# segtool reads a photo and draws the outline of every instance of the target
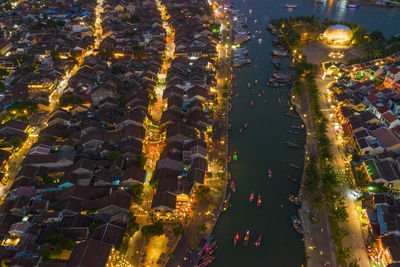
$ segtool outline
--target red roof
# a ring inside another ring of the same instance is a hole
[[[398,74],[396,73],[400,72],[400,68],[393,67],[389,69],[389,72],[393,74]]]
[[[351,135],[351,131],[350,127],[348,123],[343,123],[342,126],[343,130],[346,135]]]
[[[391,112],[387,112],[383,114],[383,117],[387,120],[392,123],[393,121],[397,120],[397,116],[396,118]]]
[[[371,94],[367,96],[368,101],[372,103],[378,102],[380,100],[375,96],[377,95]]]
[[[380,113],[383,114],[389,110],[390,109],[385,106],[378,109],[379,114]]]

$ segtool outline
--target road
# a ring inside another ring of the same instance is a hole
[[[350,233],[343,241],[343,246],[349,248],[353,251],[353,255],[347,262],[358,262],[359,265],[364,267],[371,266],[367,252],[359,218],[354,201],[351,196],[351,190],[348,184],[342,184],[336,189],[341,192],[342,192],[345,197],[347,210],[349,215],[348,222],[340,224]],[[336,138],[335,125],[336,121],[334,115],[328,124],[328,130],[327,134],[331,141],[331,148],[333,159],[331,163],[335,170],[344,171],[349,164],[346,160],[346,154],[342,143]],[[331,103],[328,101],[327,88],[334,79],[327,79],[325,80],[317,79],[317,84],[320,91],[320,103],[321,109],[325,114],[327,118],[331,117],[328,115],[332,113]]]
[[[302,223],[303,221],[305,249],[307,260],[307,266],[313,267],[316,266],[324,266],[324,262],[330,266],[337,266],[334,244],[333,245],[331,230],[327,211],[323,210],[314,214],[321,220],[318,224],[312,224],[309,218],[311,209],[306,190],[305,191],[303,185],[305,178],[303,173],[301,189],[300,188],[299,198],[302,202],[302,205],[299,214]],[[311,116],[304,116],[304,114],[310,114],[308,97],[305,92],[299,99],[292,98],[292,102],[297,106],[296,110],[300,115],[307,129],[307,141],[305,147],[305,154],[306,160],[309,155],[317,153],[317,146],[314,132],[314,128]]]

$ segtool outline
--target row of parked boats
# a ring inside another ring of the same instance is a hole
[[[200,257],[197,264],[196,263],[196,267],[203,267],[207,266],[216,258],[215,255],[213,255],[217,242],[216,240],[213,240],[213,235],[211,235],[207,240],[205,244],[201,248],[199,254]]]
[[[240,47],[238,46],[250,40],[250,34],[248,30],[247,29],[247,19],[243,14],[238,11],[234,10],[233,28],[234,32],[234,43],[237,47],[233,49],[233,57],[232,61],[234,67],[238,67],[243,65],[245,64],[249,64],[252,62],[251,61],[248,57],[248,51],[245,47]]]

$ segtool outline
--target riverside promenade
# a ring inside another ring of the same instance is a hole
[[[299,217],[302,223],[304,231],[304,240],[306,260],[306,265],[310,267],[321,266],[329,266],[334,267],[338,266],[337,264],[331,229],[329,221],[328,212],[324,210],[312,213],[320,219],[319,223],[313,224],[310,219],[311,208],[307,193],[304,187],[304,184],[306,177],[303,169],[303,173],[299,193],[299,200],[302,202],[301,209],[299,209]],[[299,114],[307,130],[305,148],[304,169],[309,156],[317,153],[317,146],[312,119],[310,115],[309,104],[307,94],[304,89],[302,97],[301,95],[298,99],[292,97],[292,103],[296,106],[296,110]]]

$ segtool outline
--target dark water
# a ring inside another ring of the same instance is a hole
[[[237,151],[239,160],[230,165],[232,179],[237,183],[237,191],[231,198],[232,206],[221,217],[215,229],[215,237],[218,241],[217,257],[212,266],[290,266],[300,266],[304,261],[304,246],[299,235],[291,228],[290,215],[297,215],[297,208],[286,200],[286,194],[298,192],[299,185],[287,179],[286,172],[299,180],[301,173],[287,166],[288,161],[302,166],[303,149],[294,150],[285,146],[285,141],[290,140],[303,146],[305,135],[294,136],[287,133],[291,125],[301,123],[283,115],[288,109],[285,105],[288,99],[287,94],[269,89],[265,86],[265,82],[274,70],[270,63],[271,59],[270,53],[272,48],[270,36],[265,30],[268,20],[287,16],[314,15],[324,18],[328,17],[333,20],[356,22],[363,25],[369,30],[379,29],[387,36],[400,32],[400,10],[365,6],[355,10],[346,9],[347,1],[329,1],[322,5],[309,0],[302,1],[296,0],[285,1],[281,0],[234,0],[234,9],[240,9],[249,19],[249,29],[253,33],[257,30],[263,31],[245,45],[250,52],[252,64],[235,70],[236,77],[233,81],[234,94],[239,92],[239,98],[232,100],[233,109],[230,115],[231,129],[229,140],[230,153]],[[256,208],[255,201],[250,205],[248,199],[252,190],[262,196],[262,208]],[[248,228],[251,232],[249,247],[243,248],[243,236]],[[260,232],[263,236],[262,245],[258,250],[252,246]],[[283,5],[288,2],[300,4],[296,10],[284,10]],[[233,237],[236,232],[240,232],[240,240],[237,246],[233,248]],[[240,134],[239,129],[247,121],[249,127]],[[272,169],[273,179],[267,178],[267,169]],[[260,38],[264,39],[261,44],[256,41]],[[250,101],[254,101],[254,107],[250,107]],[[249,90],[248,82],[252,83]],[[253,14],[248,14],[250,8]],[[281,98],[281,104],[277,101]]]

